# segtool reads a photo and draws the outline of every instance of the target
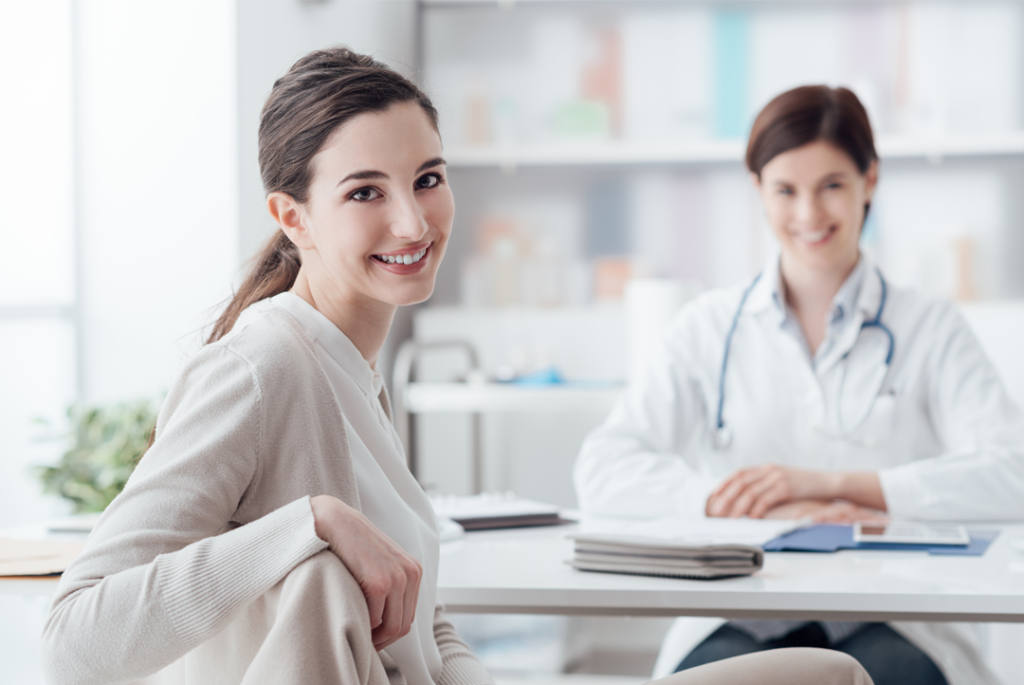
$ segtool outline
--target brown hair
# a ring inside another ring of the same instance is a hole
[[[753,124],[747,148],[746,161],[748,169],[760,178],[763,167],[776,156],[782,153],[818,140],[826,141],[847,153],[862,174],[866,173],[873,162],[877,159],[870,122],[866,111],[854,93],[845,88],[834,88],[821,85],[799,87],[783,93],[767,104],[758,115]]]
[[[381,63],[343,47],[311,52],[296,62],[285,75],[276,81],[262,111],[259,129],[259,163],[265,193],[284,192],[300,203],[308,201],[308,190],[313,175],[312,160],[333,133],[346,122],[359,114],[384,111],[396,103],[417,102],[438,129],[438,114],[426,94],[409,80]],[[253,259],[247,276],[213,327],[207,343],[215,342],[230,331],[242,311],[253,303],[289,290],[293,286],[301,264],[299,250],[280,229],[266,243]]]

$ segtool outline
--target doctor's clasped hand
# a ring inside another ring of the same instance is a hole
[[[770,463],[752,467],[740,469],[727,478],[707,499],[706,512],[707,516],[793,519],[810,518],[818,522],[850,522],[860,520],[884,518],[885,502],[877,475],[870,472],[830,472],[798,468]]]

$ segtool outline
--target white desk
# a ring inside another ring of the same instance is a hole
[[[1010,540],[1024,536],[1024,525],[1007,525],[983,557],[932,556],[915,552],[845,551],[833,554],[767,553],[763,570],[751,577],[710,581],[694,581],[574,571],[563,562],[571,556],[571,542],[563,538],[574,527],[562,526],[471,533],[441,546],[438,596],[451,613],[518,613],[572,615],[762,617],[810,619],[1024,622],[1024,553],[1011,548]],[[23,579],[0,579],[0,594],[51,596],[57,586],[57,578]]]
[[[563,539],[570,526],[470,533],[442,546],[438,596],[452,613],[525,613],[571,615],[670,616],[713,616],[727,618],[778,618],[877,621],[890,620],[1024,622],[1024,554],[1012,548],[1010,540],[1024,536],[1024,525],[1006,526],[983,557],[932,556],[916,552],[845,551],[833,554],[767,553],[764,568],[754,576],[712,581],[694,581],[574,571],[563,562],[571,556],[571,542]]]

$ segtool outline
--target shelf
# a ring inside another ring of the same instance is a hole
[[[622,386],[606,385],[572,385],[530,386],[490,383],[478,384],[456,383],[412,383],[408,386],[405,402],[409,413],[474,412],[493,412],[510,411],[515,412],[608,411],[622,392]]]
[[[514,147],[486,146],[454,146],[444,151],[450,169],[494,167],[512,171],[519,167],[540,167],[742,163],[745,152],[745,142],[734,140],[677,142],[661,145],[618,142],[559,142],[542,145],[534,144]],[[937,163],[948,157],[991,157],[1024,155],[1024,132],[985,136],[966,136],[934,138],[882,137],[876,145],[882,159],[919,159]]]

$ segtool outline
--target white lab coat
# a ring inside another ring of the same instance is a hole
[[[747,283],[706,293],[684,306],[668,325],[662,340],[604,423],[586,437],[573,474],[583,514],[632,517],[703,516],[707,497],[724,478],[740,468],[770,462],[817,469],[877,471],[890,515],[898,519],[963,520],[1024,520],[1024,415],[1008,396],[999,377],[963,318],[949,303],[890,285],[882,318],[894,335],[895,347],[890,369],[884,372],[889,339],[880,331],[859,326],[878,311],[883,283],[874,267],[868,263],[852,315],[826,354],[814,365],[798,339],[781,328],[785,316],[772,297],[778,281],[777,266],[770,264],[748,297],[733,337],[725,383],[724,421],[734,435],[727,449],[714,450],[713,439],[725,339]],[[982,661],[977,627],[971,624],[893,623],[893,627],[925,651],[943,671],[951,685],[979,685],[999,682]],[[664,675],[723,622],[719,619],[678,619],[666,638],[654,675]],[[845,364],[849,364],[841,399],[847,437],[841,437],[837,398]],[[861,425],[854,426],[872,397],[875,402]]]

